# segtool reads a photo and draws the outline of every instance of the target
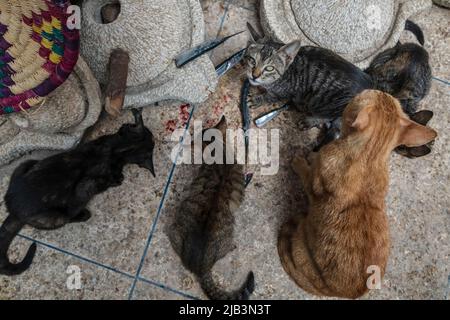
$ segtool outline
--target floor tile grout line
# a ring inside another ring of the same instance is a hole
[[[48,243],[22,234],[18,234],[18,236],[28,241],[33,242],[40,245],[63,254],[77,259],[100,268],[113,272],[130,279],[134,279],[133,275],[126,272],[101,263],[91,259],[58,247],[54,245]],[[177,294],[186,297],[193,299],[199,300],[199,298],[188,294],[178,290],[157,282],[140,276],[138,280],[149,284]]]
[[[91,259],[58,247],[54,245],[32,238],[31,237],[19,234],[18,236],[25,239],[56,251],[64,254],[78,259],[85,262],[92,264],[96,266],[119,274],[126,277],[133,279],[134,277],[133,275],[110,266],[101,263]]]
[[[159,219],[170,185],[171,184],[177,161],[183,146],[182,145],[186,135],[189,129],[191,120],[195,111],[195,105],[194,105],[189,117],[182,139],[180,141],[180,146],[168,177],[160,203],[158,208],[157,213],[150,230],[148,236],[144,250],[142,257],[141,255],[141,260],[136,273],[134,279],[133,283],[130,288],[128,299],[131,300],[134,292],[137,281],[139,277],[153,237],[154,231],[155,233],[157,223]]]
[[[433,77],[433,79],[440,82],[450,86],[450,81],[445,80],[435,77]]]
[[[152,285],[153,285],[165,290],[185,297],[194,300],[200,300],[200,298],[196,297],[184,292],[178,290],[167,286],[161,283],[156,282],[143,277],[140,277],[139,275],[138,280]]]

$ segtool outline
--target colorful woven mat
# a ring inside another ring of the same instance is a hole
[[[0,0],[0,115],[25,110],[37,105],[46,96],[62,84],[68,77],[72,71],[78,59],[79,51],[79,29],[69,30],[67,23],[68,17],[67,8],[70,4],[69,0]]]

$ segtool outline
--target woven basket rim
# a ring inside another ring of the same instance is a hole
[[[69,0],[1,0],[0,5],[0,115],[10,113],[23,111],[39,104],[42,99],[61,85],[67,79],[74,68],[78,59],[80,42],[78,29],[70,30],[67,23],[69,16],[67,8],[71,5]]]

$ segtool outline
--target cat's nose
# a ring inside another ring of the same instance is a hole
[[[254,70],[253,70],[252,74],[253,80],[254,80],[258,79],[261,75],[262,73],[260,69],[256,69]]]

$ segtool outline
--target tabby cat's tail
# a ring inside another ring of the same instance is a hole
[[[21,221],[15,218],[10,215],[4,222],[0,229],[0,274],[11,276],[20,274],[27,270],[31,264],[35,254],[36,250],[36,244],[34,243],[31,245],[24,259],[20,263],[14,264],[9,261],[8,256],[8,250],[11,243],[15,237],[17,235],[24,225]]]
[[[219,287],[212,277],[211,271],[208,271],[199,278],[201,286],[206,295],[212,300],[248,300],[250,296],[253,292],[255,287],[255,283],[254,276],[253,272],[249,272],[246,280],[242,286],[237,290],[230,292],[228,292]]]
[[[410,20],[406,20],[405,25],[405,30],[412,32],[415,36],[420,44],[423,46],[425,41],[424,35],[422,29],[416,24]]]

